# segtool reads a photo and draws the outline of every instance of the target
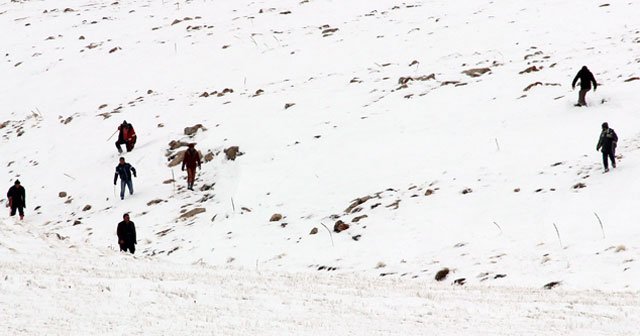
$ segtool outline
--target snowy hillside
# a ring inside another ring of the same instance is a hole
[[[130,212],[138,232],[137,261],[158,268],[220,267],[239,276],[257,268],[271,274],[292,273],[322,282],[337,277],[391,278],[405,286],[450,286],[456,283],[497,292],[496,287],[541,289],[546,284],[559,281],[561,290],[639,291],[640,227],[634,222],[639,215],[640,183],[636,177],[640,161],[640,118],[636,103],[640,80],[640,32],[636,25],[640,4],[588,1],[347,1],[316,0],[230,1],[25,1],[0,2],[1,56],[0,169],[7,190],[18,177],[26,188],[28,209],[24,223],[4,215],[1,225],[0,256],[13,270],[22,262],[76,258],[73,268],[100,258],[98,266],[120,262],[114,231],[124,212]],[[138,171],[133,196],[118,198],[111,182],[119,155],[110,136],[124,119],[133,124],[139,137],[135,150],[123,155]],[[190,141],[208,158],[196,179],[196,191],[186,190],[186,173],[169,164]],[[604,120],[619,134],[618,168],[604,175],[600,156],[595,147]],[[573,107],[578,94],[570,82],[583,64],[589,66],[598,81],[598,91],[587,94],[588,108]],[[237,145],[242,154],[230,161],[223,151]],[[329,233],[339,221],[350,226],[346,231]],[[451,272],[439,283],[433,277],[445,267]],[[186,136],[184,128],[202,125],[195,133]],[[282,214],[282,220],[269,221],[273,214]]]

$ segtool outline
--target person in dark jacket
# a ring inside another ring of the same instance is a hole
[[[612,164],[612,168],[616,168],[615,153],[615,149],[617,145],[618,137],[614,130],[609,127],[607,122],[602,123],[602,129],[597,146],[597,150],[601,150],[603,158],[604,170],[605,173],[609,171],[608,164],[608,159],[610,159]]]
[[[118,128],[119,133],[118,138],[115,144],[117,148],[119,153],[123,153],[121,146],[123,144],[125,144],[128,153],[133,149],[137,139],[135,132],[132,125],[125,120]]]
[[[577,102],[576,106],[587,106],[586,101],[586,94],[591,88],[591,84],[593,84],[593,89],[595,93],[597,87],[597,83],[593,75],[589,69],[584,65],[578,73],[577,73],[572,82],[572,89],[575,89],[576,82],[580,79],[580,87],[578,103]]]
[[[200,155],[196,149],[194,148],[195,144],[194,143],[190,143],[187,150],[186,150],[183,158],[182,167],[182,171],[184,171],[186,165],[187,173],[187,181],[189,190],[193,190],[193,186],[195,178],[196,171],[196,167],[201,168],[201,160]]]
[[[24,209],[26,206],[25,189],[21,185],[19,180],[16,180],[13,186],[8,190],[7,194],[8,202],[7,206],[10,207],[10,216],[14,216],[16,214],[16,210],[19,212],[20,220],[23,220],[24,216]]]
[[[121,187],[120,196],[123,201],[125,192],[125,187],[128,187],[131,196],[133,194],[132,173],[134,177],[137,177],[137,173],[135,168],[128,163],[127,164],[122,156],[119,162],[115,169],[114,182],[114,186],[116,185],[118,177],[120,177],[121,183]]]
[[[132,255],[135,251],[135,246],[137,243],[136,231],[135,227],[134,222],[130,221],[129,214],[124,213],[123,217],[123,221],[120,222],[117,227],[117,231],[118,243],[120,247],[120,251],[125,251],[129,250]]]

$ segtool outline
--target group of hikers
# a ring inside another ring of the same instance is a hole
[[[123,214],[123,220],[117,225],[117,230],[118,244],[121,251],[128,251],[133,254],[137,243],[136,232],[134,223],[130,219],[129,214]],[[137,170],[129,163],[127,163],[124,157],[120,157],[119,162],[115,169],[114,181],[114,189],[117,184],[118,178],[120,179],[120,199],[124,200],[125,192],[127,188],[131,196],[134,192],[133,185],[133,177],[137,177]],[[182,161],[182,171],[187,171],[187,189],[193,190],[196,173],[196,168],[201,168],[201,155],[195,148],[195,143],[189,143],[187,148],[184,153]],[[10,217],[19,214],[20,220],[24,220],[24,210],[26,206],[26,196],[25,189],[17,179],[14,184],[7,192],[7,205],[10,209]],[[133,125],[125,121],[117,127],[118,140],[114,143],[119,153],[123,152],[121,145],[125,145],[127,152],[131,152],[134,148],[137,138]]]
[[[602,130],[596,147],[597,151],[601,151],[605,173],[609,171],[609,160],[612,167],[616,169],[615,151],[618,139],[617,133],[605,122],[601,125]],[[128,214],[123,214],[123,220],[117,226],[118,243],[121,251],[128,251],[134,254],[137,241],[135,227]],[[126,162],[124,157],[120,157],[119,162],[115,169],[114,182],[114,189],[120,177],[120,199],[124,199],[126,189],[130,190],[128,194],[133,195],[133,185],[132,178],[137,176],[136,169],[130,164]],[[193,190],[196,172],[196,168],[201,168],[201,156],[195,148],[195,143],[189,143],[182,160],[182,171],[187,170],[187,189]],[[8,202],[6,206],[10,208],[10,216],[14,216],[17,212],[22,220],[24,216],[24,210],[26,206],[25,189],[17,179],[7,193]],[[586,95],[593,85],[593,91],[598,87],[594,76],[587,67],[583,66],[572,81],[572,88],[575,88],[576,82],[580,79],[580,88],[577,106],[586,106]],[[119,153],[123,152],[121,145],[125,145],[127,152],[132,151],[138,138],[132,125],[125,120],[117,129],[119,139],[114,143]]]

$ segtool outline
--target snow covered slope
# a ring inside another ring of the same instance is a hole
[[[0,167],[7,189],[19,177],[27,191],[28,212],[24,224],[3,219],[2,225],[27,227],[42,238],[42,257],[51,253],[45,236],[59,234],[64,245],[91,260],[116,248],[115,225],[127,211],[138,228],[139,255],[184,264],[199,263],[233,268],[377,275],[431,283],[437,271],[451,269],[446,286],[463,277],[468,286],[540,287],[554,280],[571,289],[638,290],[640,229],[636,223],[640,186],[635,172],[640,162],[640,116],[636,109],[640,55],[637,21],[640,4],[585,1],[327,1],[73,1],[62,3],[48,0],[0,3],[0,28],[2,33]],[[124,155],[138,170],[134,196],[116,199],[111,182],[118,155],[109,136],[124,119],[133,124],[140,138],[134,151]],[[184,173],[167,165],[178,150],[168,151],[170,141],[197,142],[200,152],[215,154],[199,173],[195,193],[185,189]],[[618,169],[604,176],[595,146],[602,122],[607,120],[620,136]],[[588,96],[589,108],[575,108],[576,93],[569,84],[582,64],[590,67],[601,86]],[[21,260],[13,238],[0,240],[3,258]],[[351,225],[348,230],[330,235],[322,224],[331,229],[339,219]],[[236,145],[244,155],[228,161],[222,150]],[[190,137],[184,134],[184,128],[200,124],[205,127]],[[207,211],[186,219],[180,216],[199,207]],[[280,222],[268,221],[275,212],[285,216]]]

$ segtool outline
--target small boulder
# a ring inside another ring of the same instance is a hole
[[[235,160],[237,156],[239,156],[243,155],[243,153],[239,151],[239,146],[233,146],[224,150],[224,152],[226,156],[227,159],[233,161]]]
[[[63,191],[59,192],[58,196],[61,198],[63,198],[67,196],[67,193]]]
[[[81,210],[84,211],[88,211],[93,207],[90,205],[85,205],[83,209]]]
[[[450,272],[451,271],[447,268],[444,268],[436,273],[435,278],[436,281],[441,281],[445,279],[448,275]]]
[[[272,222],[274,222],[279,221],[283,219],[283,215],[279,214],[280,213],[276,213],[271,216],[269,221]]]
[[[432,189],[427,189],[425,193],[425,196],[429,196],[435,193],[436,192]]]
[[[334,232],[339,233],[346,230],[350,228],[349,224],[344,223],[342,220],[339,220],[335,223],[334,228]]]
[[[214,158],[214,154],[212,152],[208,152],[204,157],[204,161],[207,162],[209,162],[213,160]]]
[[[192,217],[198,214],[206,212],[206,209],[204,208],[196,208],[186,212],[179,217],[183,219],[184,219]]]
[[[195,125],[190,127],[186,127],[184,130],[184,134],[188,136],[191,136],[195,134],[200,129],[201,129],[206,132],[206,128],[201,124],[197,124]]]
[[[310,231],[309,235],[314,235],[318,233],[318,229],[319,228],[315,227]]]

